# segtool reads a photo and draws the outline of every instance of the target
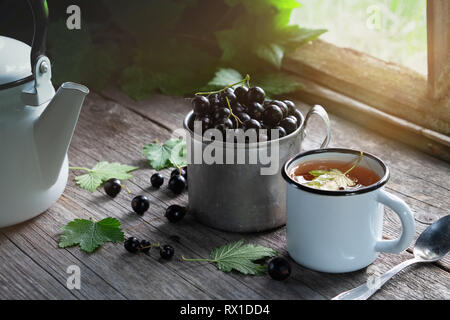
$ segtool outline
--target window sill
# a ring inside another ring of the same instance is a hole
[[[439,158],[450,161],[450,96],[439,99],[433,99],[428,95],[427,86],[427,78],[407,68],[380,60],[355,50],[340,48],[320,40],[318,40],[303,47],[294,54],[286,58],[283,68],[297,77],[304,86],[298,93],[299,97],[309,104],[322,104],[332,112],[355,121],[381,133],[416,147]]]

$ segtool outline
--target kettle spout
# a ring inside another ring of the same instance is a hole
[[[47,186],[53,185],[57,180],[67,153],[85,97],[89,92],[88,88],[78,84],[68,82],[61,85],[53,98],[34,125],[34,130],[35,142],[41,170],[42,177]]]

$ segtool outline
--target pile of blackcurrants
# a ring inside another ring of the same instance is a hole
[[[298,129],[301,124],[302,118],[301,112],[297,110],[294,103],[288,100],[267,100],[263,89],[259,87],[252,87],[240,86],[236,88],[227,87],[219,91],[207,93],[198,93],[192,101],[193,109],[195,116],[195,121],[200,121],[203,135],[209,129],[218,129],[222,134],[225,140],[226,130],[233,130],[237,133],[239,131],[255,130],[259,141],[265,141],[272,140],[272,129],[277,130],[279,138],[283,137],[292,133]],[[267,132],[260,130],[265,128]]]

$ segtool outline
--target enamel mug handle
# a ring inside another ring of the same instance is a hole
[[[402,233],[399,238],[392,240],[381,240],[376,242],[375,250],[379,252],[394,253],[399,253],[404,250],[408,248],[414,237],[415,231],[415,225],[414,216],[407,204],[402,200],[396,196],[387,192],[382,188],[378,194],[378,201],[383,204],[390,208],[397,214],[401,221],[402,227]]]
[[[318,115],[322,120],[325,124],[326,128],[326,136],[320,148],[322,149],[327,147],[330,141],[331,135],[331,127],[330,120],[328,114],[325,109],[321,106],[319,105],[315,105],[308,113],[305,120],[305,124],[304,129],[302,134],[302,138],[304,138],[305,134],[305,130],[309,120],[312,115]]]

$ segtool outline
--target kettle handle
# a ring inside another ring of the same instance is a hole
[[[28,2],[32,11],[34,24],[34,33],[32,45],[31,56],[31,65],[34,74],[35,72],[35,67],[40,57],[45,55],[47,38],[48,24],[48,8],[46,0],[28,0]]]

